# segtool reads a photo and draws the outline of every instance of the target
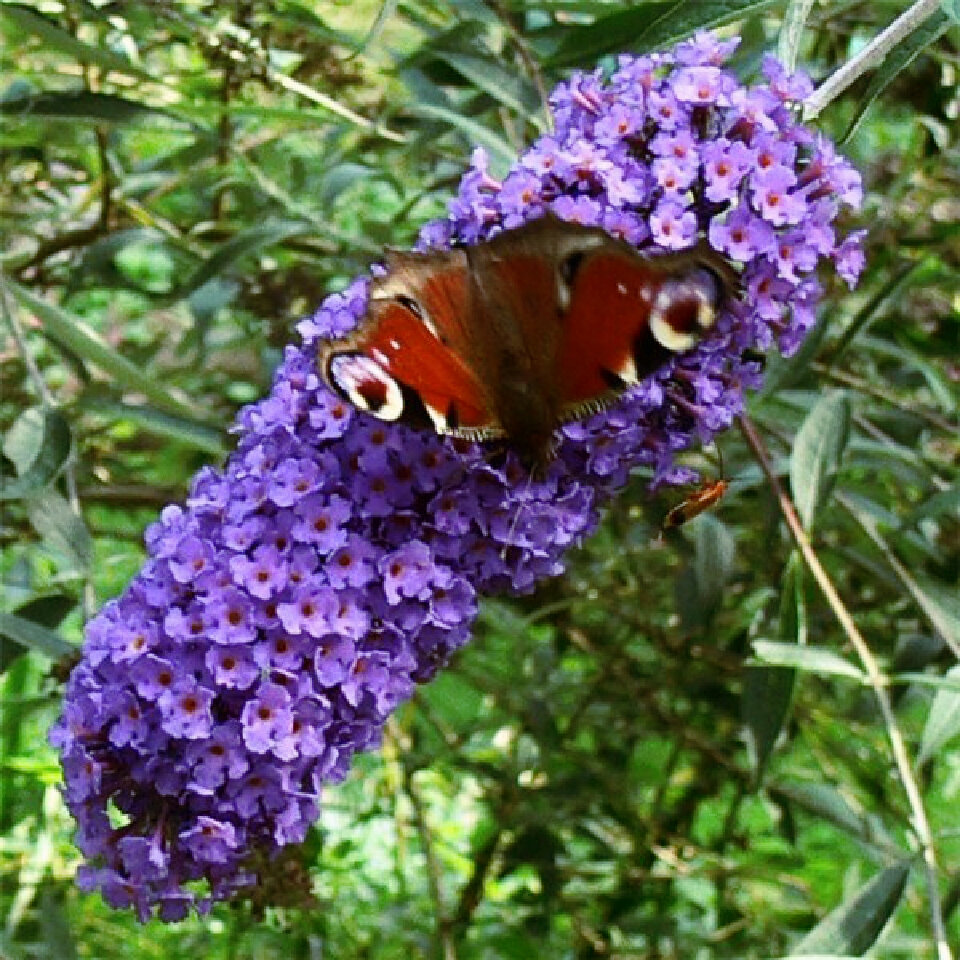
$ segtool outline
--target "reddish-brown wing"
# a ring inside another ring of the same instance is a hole
[[[388,275],[373,282],[367,316],[355,334],[327,345],[321,354],[320,367],[329,383],[358,406],[385,419],[421,421],[425,413],[438,430],[495,431],[497,426],[482,386],[468,358],[465,336],[472,308],[470,277],[462,250],[430,255],[396,254],[388,260]]]
[[[564,406],[574,408],[602,397],[618,387],[637,382],[635,363],[635,346],[647,328],[652,304],[663,276],[646,260],[611,242],[609,247],[588,253],[579,265],[570,285],[570,302],[564,321],[564,333],[557,361],[557,378],[563,389],[562,397]]]
[[[717,312],[732,291],[737,278],[731,267],[716,255],[699,249],[677,254],[646,257],[610,237],[604,245],[585,254],[572,274],[569,287],[569,301],[556,375],[564,390],[562,397],[565,416],[574,416],[599,404],[614,393],[649,376],[676,353],[691,349],[715,323]]]

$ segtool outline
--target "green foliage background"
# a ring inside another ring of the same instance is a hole
[[[750,421],[800,508],[815,556],[866,640],[866,659],[825,599],[794,546],[755,452],[735,430],[719,442],[730,491],[720,506],[660,543],[656,531],[677,494],[650,496],[640,475],[561,578],[523,600],[486,602],[471,647],[392,718],[381,753],[361,758],[347,782],[331,791],[311,841],[276,865],[276,882],[256,903],[217,907],[209,918],[143,928],[72,886],[78,859],[45,731],[57,711],[68,654],[80,643],[83,618],[122,587],[143,561],[142,531],[165,503],[182,499],[191,474],[230,450],[225,430],[238,406],[262,396],[297,319],[444,208],[475,144],[483,144],[500,170],[545,127],[543,92],[569,72],[617,53],[665,46],[701,25],[730,25],[745,37],[735,64],[745,77],[778,42],[819,80],[847,61],[908,6],[898,0],[649,0],[389,0],[273,2],[43,0],[2,4],[0,203],[5,338],[0,356],[3,444],[0,771],[0,955],[6,958],[527,958],[750,958],[815,955],[947,959],[960,943],[960,629],[957,453],[960,177],[958,4],[949,1],[818,119],[865,173],[869,268],[855,295],[833,282],[810,343],[789,363],[770,358],[767,387],[751,401]],[[717,452],[690,453],[707,477],[718,476]]]

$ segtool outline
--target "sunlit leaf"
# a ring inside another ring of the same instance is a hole
[[[960,690],[941,689],[937,691],[930,708],[924,728],[918,762],[923,763],[935,756],[944,746],[960,733]],[[960,664],[947,671],[946,678],[960,683]]]
[[[149,74],[120,55],[102,45],[90,45],[78,39],[51,19],[24,5],[3,3],[0,6],[0,15],[7,18],[25,32],[32,34],[43,41],[45,47],[62,52],[82,63],[96,65],[102,68],[147,80],[152,79]]]
[[[824,648],[809,646],[801,647],[789,644],[758,640],[753,645],[755,656],[760,662],[779,666],[791,667],[808,672],[826,675],[841,676],[862,681],[866,679],[862,671],[840,655]]]

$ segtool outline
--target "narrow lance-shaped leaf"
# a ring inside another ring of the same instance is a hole
[[[94,64],[103,68],[148,80],[154,79],[149,74],[109,48],[101,45],[90,45],[78,39],[50,19],[24,5],[2,3],[0,7],[0,15],[7,18],[23,31],[39,37],[47,48],[60,51],[82,63]]]
[[[939,689],[934,698],[924,728],[918,762],[923,763],[929,760],[960,733],[960,690]],[[960,682],[960,664],[948,670],[946,676],[951,680]]]
[[[16,615],[0,611],[0,635],[27,649],[31,649],[57,660],[72,653],[74,648],[64,640],[58,633],[32,621]]]
[[[762,778],[766,763],[788,717],[796,676],[795,670],[790,667],[759,664],[745,667],[742,701],[742,712],[757,780]],[[779,633],[781,643],[802,646],[806,643],[806,612],[803,591],[803,565],[795,551],[788,562],[783,580],[779,616]]]
[[[799,515],[805,529],[811,529],[817,511],[827,499],[832,489],[849,435],[850,411],[849,398],[840,391],[823,396],[808,415],[796,436],[790,462],[791,487]]]
[[[536,93],[530,85],[523,80],[515,70],[507,70],[491,58],[459,51],[439,50],[436,54],[476,87],[488,94],[495,100],[518,113],[541,130],[545,127],[543,118],[537,115],[531,108],[537,101]]]
[[[762,663],[791,667],[811,673],[848,677],[863,682],[866,678],[861,670],[838,654],[824,648],[807,646],[803,647],[769,641],[757,640],[753,645],[755,656]]]
[[[75,121],[79,119],[108,124],[126,124],[141,121],[157,122],[158,118],[178,119],[166,110],[161,110],[117,95],[80,90],[76,91],[48,91],[0,101],[0,113],[12,118],[29,119],[45,118]]]
[[[796,946],[793,956],[821,952],[845,952],[860,956],[874,944],[902,898],[910,870],[909,862],[900,861],[887,867],[868,882],[849,900],[830,913]]]
[[[839,790],[830,783],[780,781],[768,785],[767,789],[770,794],[791,802],[804,811],[831,824],[852,838],[899,860],[906,857],[907,853],[886,830],[880,818],[859,812],[850,805]]]
[[[175,292],[175,297],[185,297],[238,262],[242,258],[293,236],[310,232],[313,228],[309,223],[297,221],[283,221],[256,225],[239,233],[216,249],[213,253]]]
[[[17,284],[8,282],[8,288],[18,301],[41,320],[44,330],[83,359],[98,367],[107,374],[121,387],[142,394],[158,406],[173,413],[193,419],[196,411],[186,403],[179,400],[136,365],[120,354],[105,342],[100,335],[79,318],[50,303]]]
[[[68,502],[54,488],[49,488],[41,494],[28,497],[26,501],[30,522],[50,547],[65,554],[77,573],[86,573],[92,561],[93,549],[91,536],[82,518],[73,510]]]
[[[944,11],[935,13],[891,51],[885,57],[874,73],[868,86],[855,108],[852,121],[839,141],[842,144],[847,142],[857,130],[865,117],[867,110],[893,80],[914,61],[919,54],[938,39],[951,25],[946,4],[950,2],[956,4],[956,0],[944,0]]]
[[[778,56],[788,71],[793,71],[796,66],[798,52],[804,28],[813,4],[815,0],[790,0],[780,31],[778,39]]]
[[[693,3],[680,0],[655,1],[621,10],[597,20],[591,25],[570,31],[551,59],[551,66],[557,67],[589,63],[608,52],[625,50],[644,52],[689,36],[697,30],[720,26],[756,13],[780,0],[699,0]]]
[[[731,577],[735,548],[733,538],[724,524],[709,514],[702,514],[689,524],[694,540],[694,572],[698,598],[704,610],[708,612],[719,606],[725,588]]]

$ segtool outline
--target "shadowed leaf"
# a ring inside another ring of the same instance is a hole
[[[874,944],[901,900],[910,871],[910,864],[904,860],[887,867],[868,882],[849,900],[830,913],[798,944],[794,955],[828,951],[862,954]]]
[[[824,395],[806,418],[796,436],[790,462],[791,487],[798,512],[805,529],[811,529],[817,511],[826,501],[830,495],[849,435],[850,403],[844,392],[835,392]]]

